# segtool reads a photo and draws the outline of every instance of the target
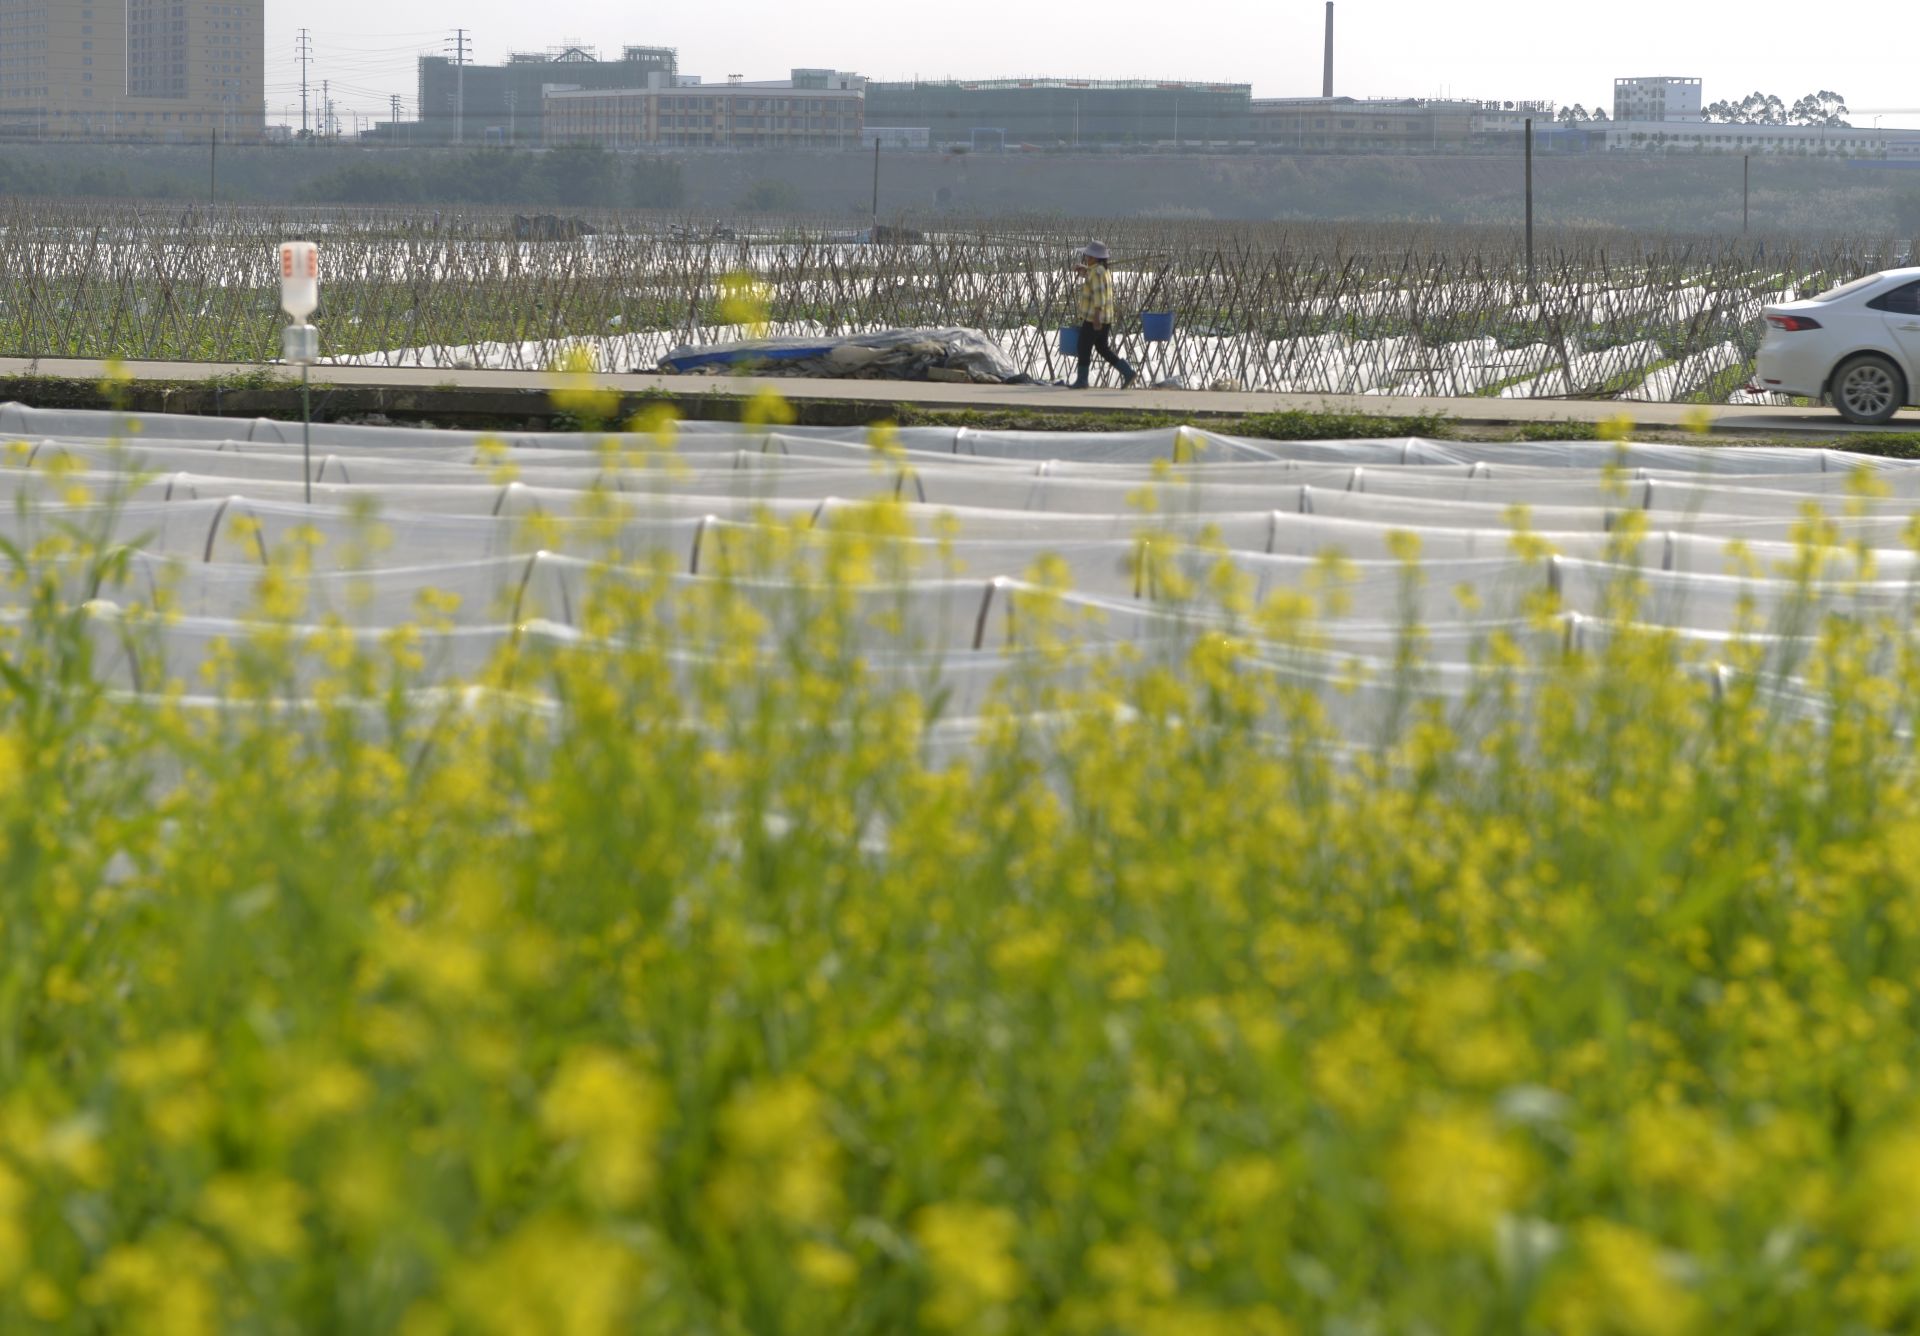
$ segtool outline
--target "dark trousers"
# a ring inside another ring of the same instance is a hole
[[[1084,388],[1088,385],[1091,357],[1096,350],[1103,360],[1121,374],[1126,381],[1134,377],[1134,369],[1115,353],[1110,342],[1110,326],[1098,326],[1084,322],[1079,326],[1076,387]]]

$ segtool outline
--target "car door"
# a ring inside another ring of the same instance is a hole
[[[1920,399],[1920,279],[1892,289],[1867,303],[1869,307],[1879,312],[1887,329],[1890,346],[1899,350],[1905,363],[1909,403]]]

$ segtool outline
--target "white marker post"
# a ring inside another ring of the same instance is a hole
[[[303,458],[306,503],[311,504],[312,473],[310,439],[310,367],[319,357],[317,328],[306,322],[318,306],[319,259],[317,245],[311,242],[287,242],[279,247],[282,309],[295,321],[283,330],[283,358],[287,363],[300,365],[302,372],[303,436]]]

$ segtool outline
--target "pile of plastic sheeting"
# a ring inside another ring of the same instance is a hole
[[[898,508],[848,624],[876,681],[941,685],[943,744],[961,756],[1003,682],[1044,653],[1052,669],[1093,679],[1103,650],[1124,644],[1141,663],[1197,635],[1232,629],[1250,667],[1317,694],[1344,739],[1362,744],[1411,689],[1445,708],[1469,701],[1490,639],[1536,647],[1528,672],[1548,674],[1563,655],[1602,648],[1627,627],[1656,627],[1675,648],[1676,671],[1757,671],[1790,708],[1819,709],[1819,687],[1797,675],[1829,615],[1878,629],[1895,649],[1913,635],[1920,566],[1910,539],[1920,504],[1920,463],[1816,449],[1378,440],[1286,442],[1230,437],[1188,427],[1117,433],[1002,432],[948,427],[902,428],[881,452],[862,430],[680,423],[669,448],[653,436],[518,435],[315,425],[310,499],[298,424],[4,407],[0,412],[0,537],[29,577],[0,582],[0,621],[25,618],[37,584],[88,612],[96,671],[123,693],[199,702],[209,664],[261,626],[263,587],[299,608],[298,644],[332,626],[373,645],[407,627],[418,643],[422,689],[466,688],[506,651],[620,652],[591,611],[598,590],[665,578],[650,627],[691,657],[708,650],[697,596],[729,580],[764,608],[769,671],[777,670],[783,612],[822,587],[832,535],[878,499]],[[1292,599],[1313,606],[1312,633],[1284,639],[1211,596],[1230,582],[1255,607]],[[1044,568],[1053,626],[1071,625],[1071,653],[1035,646],[1023,605]],[[786,564],[742,582],[731,558],[764,547]],[[1420,675],[1395,680],[1416,626]],[[130,626],[158,640],[157,654],[129,652]],[[524,700],[554,702],[532,678],[515,682]],[[84,545],[121,554],[107,563],[85,559]]]
[[[689,374],[734,374],[748,371],[763,376],[983,383],[1031,383],[1030,379],[995,341],[977,329],[946,328],[895,330],[822,338],[774,338],[675,348],[659,361],[660,371]]]

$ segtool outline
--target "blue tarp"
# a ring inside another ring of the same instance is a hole
[[[835,337],[761,339],[672,349],[660,361],[661,370],[679,373],[711,372],[732,367],[751,368],[764,374],[808,377],[906,380],[965,379],[980,383],[1021,383],[1029,379],[999,345],[979,330],[960,328],[895,329]]]
[[[779,341],[755,341],[748,343],[723,345],[702,350],[676,350],[661,360],[662,369],[685,372],[712,365],[758,364],[782,361],[796,361],[829,356],[834,344],[798,343],[787,346],[772,346]]]

